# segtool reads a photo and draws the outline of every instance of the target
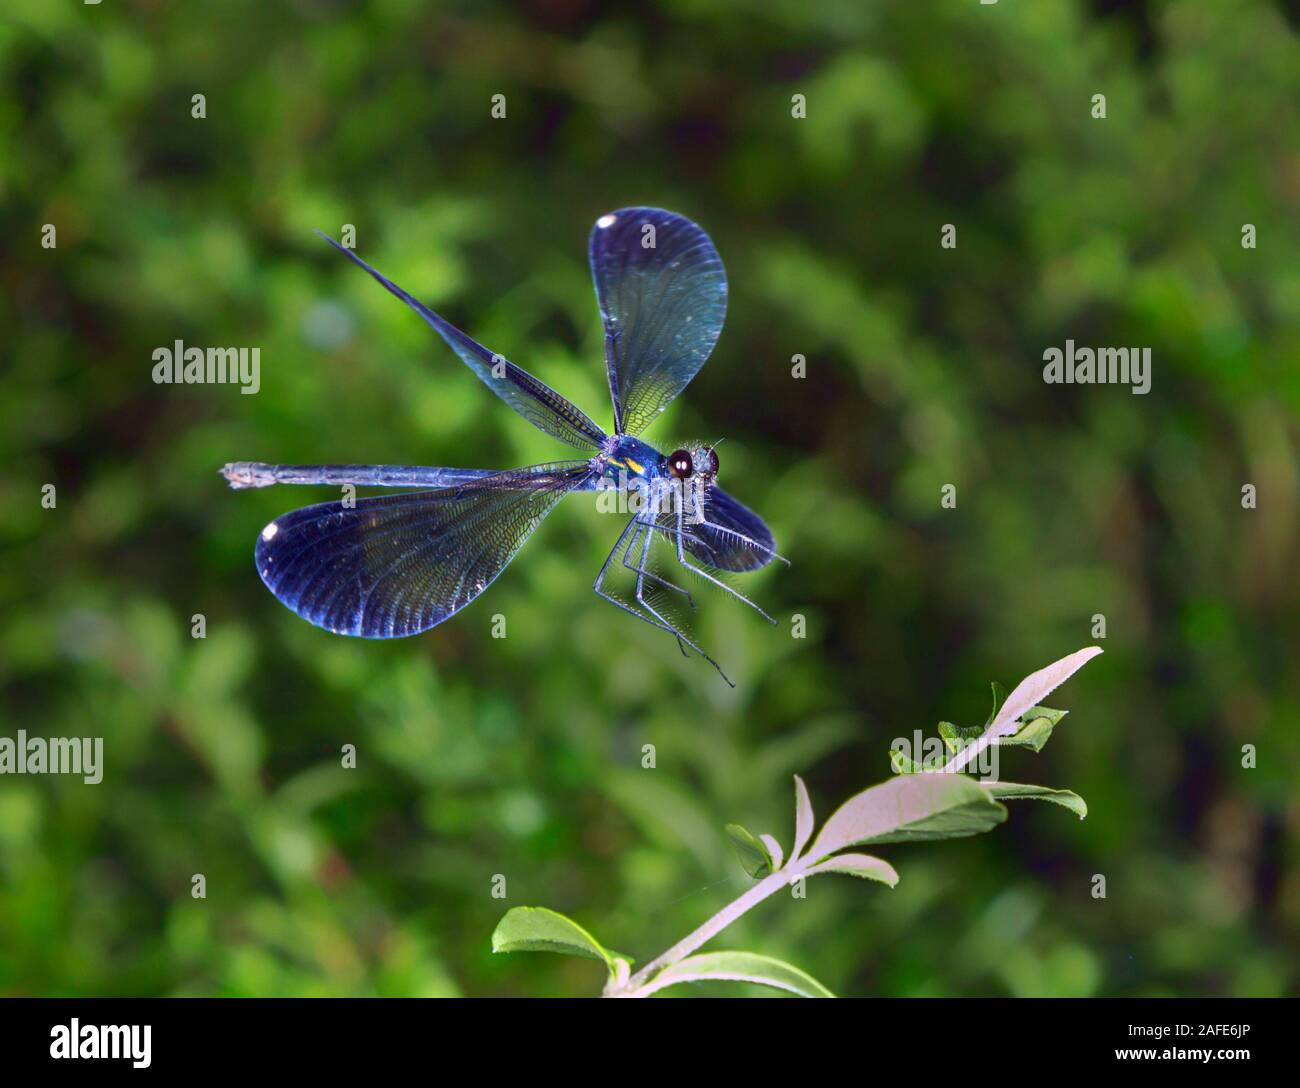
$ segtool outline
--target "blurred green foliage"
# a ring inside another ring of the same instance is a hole
[[[888,773],[888,741],[943,720],[982,722],[991,678],[1007,682],[1091,641],[1092,616],[1106,615],[1106,655],[1053,699],[1072,711],[1045,752],[1007,755],[1006,776],[1078,789],[1091,816],[1022,805],[999,833],[971,841],[882,849],[903,877],[896,891],[826,879],[803,901],[765,903],[719,941],[789,959],[845,995],[1300,993],[1297,408],[1300,404],[1300,68],[1294,3],[1145,3],[679,0],[641,9],[577,0],[501,3],[7,0],[0,22],[3,391],[0,406],[0,710],[4,732],[105,737],[105,779],[0,778],[0,994],[595,994],[603,968],[562,957],[492,958],[488,936],[508,906],[544,902],[644,961],[747,886],[722,829],[732,819],[789,842],[791,772],[805,774],[820,812]],[[780,627],[716,595],[702,603],[702,635],[739,687],[589,592],[617,525],[575,498],[556,511],[485,598],[432,634],[392,644],[339,639],[302,623],[264,591],[250,563],[255,532],[276,513],[325,496],[303,488],[232,494],[215,471],[234,459],[514,466],[566,454],[494,400],[425,326],[311,233],[356,224],[359,252],[471,332],[607,420],[600,335],[585,259],[585,234],[598,214],[635,202],[674,208],[709,230],[730,272],[729,322],[710,364],[647,438],[723,437],[723,483],[768,518],[793,566],[744,580]],[[1152,347],[1153,391],[1043,384],[1042,350],[1065,342]],[[153,386],[151,351],[174,341],[262,348],[262,388]],[[342,745],[358,746],[358,770],[340,768]],[[507,95],[507,119],[489,118],[491,95]],[[939,247],[942,224],[958,226],[958,248]],[[192,874],[207,875],[207,900],[190,898]]]

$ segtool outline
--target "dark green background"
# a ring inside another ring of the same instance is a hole
[[[599,964],[544,955],[492,957],[488,937],[506,906],[541,903],[574,915],[614,948],[650,958],[748,885],[720,829],[734,819],[790,842],[792,772],[805,774],[820,814],[887,773],[889,740],[939,721],[982,722],[989,691],[1090,642],[1093,614],[1107,617],[1106,652],[1050,701],[1071,711],[1046,751],[1005,756],[1003,776],[1078,789],[1091,816],[1022,803],[1005,826],[977,840],[881,848],[903,875],[897,890],[830,876],[764,904],[717,943],[789,958],[843,994],[1295,994],[1300,986],[1297,406],[1300,402],[1300,57],[1295,3],[687,1],[633,9],[582,1],[497,4],[6,0],[0,19],[0,320],[0,707],[4,732],[105,737],[106,780],[0,778],[0,992],[12,994],[589,994],[601,987]],[[567,454],[495,400],[423,324],[312,234],[356,224],[358,251],[476,336],[609,420],[585,235],[598,214],[636,202],[680,210],[713,236],[731,277],[729,321],[710,363],[647,438],[722,437],[723,483],[767,517],[792,565],[743,579],[781,626],[708,595],[700,632],[739,686],[592,596],[589,583],[621,524],[572,499],[552,516],[484,599],[434,633],[388,645],[314,630],[273,601],[251,566],[254,534],[278,512],[329,496],[302,488],[232,493],[215,472],[227,460],[396,462],[508,467]],[[150,353],[174,341],[262,348],[262,391],[153,385]],[[1152,348],[1153,390],[1044,385],[1041,352],[1064,342]],[[939,248],[942,224],[958,225],[958,249]],[[359,748],[358,771],[338,767],[346,743]],[[207,639],[190,639],[192,614],[207,615]],[[57,225],[58,249],[40,247],[42,224]],[[507,876],[509,899],[490,898],[493,874]]]

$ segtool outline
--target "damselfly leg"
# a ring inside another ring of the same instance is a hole
[[[762,608],[742,593],[713,575],[706,570],[688,561],[685,550],[686,528],[685,514],[683,505],[679,503],[676,508],[675,527],[676,552],[679,564],[689,571],[702,577],[722,589],[753,609],[775,626],[777,621]],[[724,530],[745,543],[757,547],[762,547],[743,535],[729,530]],[[694,524],[708,525],[715,530],[722,529],[703,520],[703,515],[701,510]],[[700,509],[697,499],[697,510]]]

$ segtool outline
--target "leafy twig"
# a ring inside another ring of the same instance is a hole
[[[752,952],[696,952],[760,902],[800,879],[827,873],[842,873],[895,886],[899,876],[886,860],[847,850],[865,844],[936,840],[979,834],[1006,820],[1007,811],[998,799],[1042,799],[1066,806],[1083,818],[1087,806],[1075,793],[1040,786],[976,780],[959,773],[990,745],[1015,745],[1040,750],[1065,713],[1039,706],[1040,701],[1102,650],[1091,646],[1027,676],[994,711],[984,729],[962,732],[943,722],[939,732],[953,755],[941,766],[911,759],[901,752],[890,753],[897,777],[858,793],[836,810],[815,837],[812,803],[801,777],[795,776],[795,834],[788,858],[772,835],[755,836],[736,824],[727,826],[747,871],[759,882],[660,955],[632,974],[630,958],[604,948],[589,932],[572,920],[545,908],[523,907],[507,911],[493,934],[493,952],[553,951],[603,960],[609,972],[605,996],[642,997],[679,983],[713,979],[755,982],[805,996],[832,996],[824,986],[793,965]]]

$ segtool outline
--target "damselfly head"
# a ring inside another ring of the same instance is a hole
[[[712,482],[718,473],[719,461],[715,449],[707,445],[691,449],[681,448],[675,450],[665,458],[665,465],[670,475],[677,480],[697,480],[707,485]]]

